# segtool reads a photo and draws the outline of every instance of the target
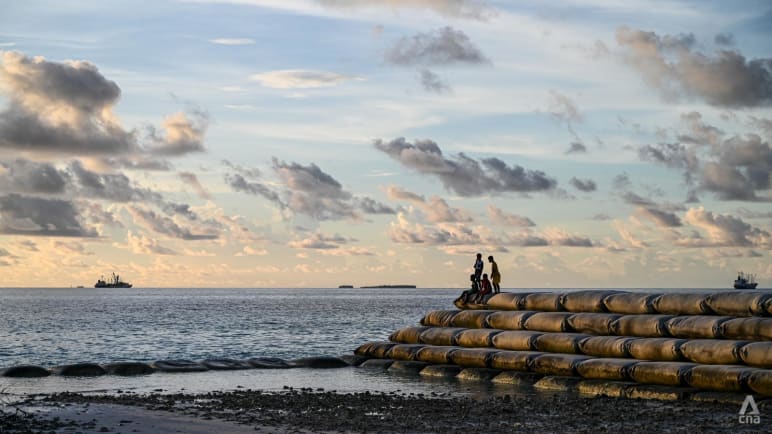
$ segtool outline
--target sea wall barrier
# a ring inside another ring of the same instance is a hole
[[[693,396],[712,396],[716,392],[772,398],[772,292],[748,291],[655,294],[642,292],[587,290],[572,292],[525,292],[496,294],[479,304],[455,303],[457,309],[428,312],[417,326],[406,327],[392,333],[388,341],[365,343],[355,350],[355,354],[374,359],[363,362],[362,367],[378,367],[399,372],[411,371],[424,376],[441,377],[509,384],[532,384],[541,390],[574,390],[589,394],[640,398],[681,399]]]

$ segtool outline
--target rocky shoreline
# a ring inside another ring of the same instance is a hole
[[[16,405],[21,407],[86,409],[90,406],[112,406],[116,408],[130,408],[141,416],[153,416],[157,421],[184,415],[199,421],[218,421],[260,432],[365,432],[424,433],[563,432],[567,433],[732,432],[745,433],[764,432],[772,406],[770,401],[760,401],[761,425],[745,425],[738,422],[739,403],[733,402],[659,401],[600,397],[588,398],[572,393],[539,393],[478,397],[369,392],[347,393],[321,390],[288,388],[281,392],[268,392],[250,389],[200,394],[145,394],[121,393],[110,395],[91,395],[64,393],[31,397]],[[108,419],[76,422],[59,416],[54,420],[45,411],[22,416],[14,415],[7,406],[4,413],[0,414],[0,433],[40,432],[175,432],[159,430],[144,430],[123,420],[111,427]]]

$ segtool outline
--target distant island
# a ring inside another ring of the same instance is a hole
[[[390,288],[417,288],[417,286],[415,285],[409,285],[399,284],[397,285],[385,285],[367,286],[363,286],[360,288],[367,289]]]

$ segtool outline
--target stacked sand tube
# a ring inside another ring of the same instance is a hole
[[[431,311],[424,316],[420,326],[407,327],[394,332],[387,342],[366,343],[355,350],[356,355],[372,358],[361,366],[381,366],[391,371],[414,372],[427,376],[452,376],[462,380],[491,380],[495,383],[531,384],[540,389],[573,390],[592,395],[671,399],[706,397],[718,391],[772,397],[772,292],[667,293],[661,294],[637,292],[588,290],[571,292],[500,293],[489,298],[482,304],[466,304],[456,301],[457,310]]]

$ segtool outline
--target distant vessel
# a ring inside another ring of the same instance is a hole
[[[755,274],[746,274],[740,271],[737,278],[734,282],[734,289],[755,289],[758,284],[755,280]]]
[[[367,286],[363,286],[360,288],[367,289],[371,289],[392,288],[417,288],[417,286],[415,285],[409,285],[400,284],[396,285],[385,285]]]
[[[353,285],[339,285],[338,289],[349,289],[353,288]]]
[[[112,272],[112,277],[109,281],[105,281],[103,276],[98,280],[94,286],[96,288],[131,288],[132,284],[125,282],[121,281],[118,275]]]

